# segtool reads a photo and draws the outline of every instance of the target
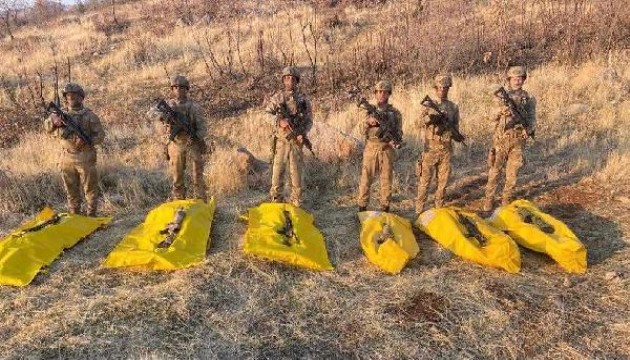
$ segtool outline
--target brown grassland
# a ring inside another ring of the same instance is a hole
[[[51,68],[56,59],[62,80],[68,78],[67,61],[71,66],[71,79],[86,86],[86,104],[101,117],[108,137],[99,151],[103,213],[114,216],[113,223],[66,252],[26,288],[0,287],[0,358],[478,358],[621,359],[630,357],[630,12],[627,1],[311,1],[172,1],[142,0],[116,4],[115,17],[108,2],[19,27],[0,43],[0,234],[4,234],[48,204],[63,211],[65,198],[57,166],[59,145],[41,132],[40,98],[53,99]],[[375,269],[361,253],[354,200],[360,168],[360,153],[337,155],[342,142],[360,138],[357,128],[360,114],[344,94],[347,87],[358,84],[367,95],[375,79],[391,78],[395,86],[392,103],[402,111],[406,146],[398,152],[395,170],[393,212],[411,218],[416,188],[415,163],[422,146],[417,118],[421,99],[430,89],[430,78],[440,70],[454,73],[454,86],[449,96],[460,106],[467,147],[456,146],[447,204],[479,210],[486,178],[486,157],[492,129],[485,117],[491,102],[488,90],[509,63],[526,63],[530,69],[525,88],[538,99],[537,141],[529,142],[517,189],[519,197],[529,198],[571,227],[588,248],[589,269],[585,275],[568,275],[546,256],[522,249],[523,270],[517,276],[462,261],[419,232],[420,254],[400,275],[388,276]],[[99,264],[129,230],[141,222],[149,209],[166,200],[169,190],[161,144],[145,114],[155,97],[167,96],[167,74],[186,73],[193,85],[191,95],[206,111],[214,152],[207,158],[207,183],[218,204],[206,261],[199,266],[170,273],[108,270]],[[307,156],[305,203],[325,237],[334,272],[313,273],[244,256],[240,249],[246,225],[238,221],[238,213],[266,200],[271,176],[262,161],[249,168],[235,166],[243,160],[237,148],[247,148],[257,159],[268,160],[270,128],[260,111],[263,100],[278,84],[277,71],[288,62],[298,65],[304,74],[301,86],[313,100],[316,124],[311,137],[319,159]]]

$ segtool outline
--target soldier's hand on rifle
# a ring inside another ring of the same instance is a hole
[[[303,142],[303,135],[299,135],[296,138],[296,142],[297,140],[298,144],[302,144]]]
[[[367,124],[370,126],[374,127],[378,125],[378,123],[377,119],[371,116],[367,118]]]
[[[398,148],[400,147],[399,144],[398,145],[395,141],[391,140],[388,144],[393,148]]]
[[[279,123],[280,128],[284,129],[288,127],[289,127],[289,122],[285,119],[281,119],[280,118]]]
[[[522,130],[521,137],[523,140],[527,140],[530,136],[527,131],[527,130],[523,128]]]
[[[501,113],[502,115],[507,117],[512,116],[512,113],[509,107],[508,106],[504,106],[503,108],[502,106]]]
[[[63,125],[63,123],[60,115],[56,114],[52,114],[51,117],[51,121],[54,127],[62,127]]]

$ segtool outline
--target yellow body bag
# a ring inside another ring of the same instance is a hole
[[[419,249],[417,242],[413,233],[411,224],[408,220],[390,213],[371,211],[359,212],[358,216],[361,223],[361,231],[360,238],[361,246],[368,260],[384,271],[391,274],[399,274],[409,261],[417,256]]]
[[[494,226],[506,232],[519,244],[534,251],[547,254],[557,262],[561,267],[570,272],[579,273],[586,273],[587,263],[587,252],[585,246],[565,224],[537,208],[532,202],[525,200],[516,200],[507,206],[498,208],[489,219]]]
[[[50,208],[44,208],[35,218],[25,223],[0,240],[0,285],[27,286],[34,278],[42,267],[49,265],[66,249],[70,248],[102,226],[110,222],[112,218],[106,217],[97,218],[65,213],[57,214]]]
[[[264,203],[256,207],[249,209],[243,219],[248,221],[248,228],[245,235],[243,251],[248,254],[313,270],[332,270],[333,267],[329,260],[325,242],[323,236],[313,224],[313,219],[312,215],[301,209],[288,204],[280,203]]]
[[[150,211],[144,222],[132,230],[114,249],[104,261],[103,266],[110,268],[123,267],[131,267],[149,270],[174,270],[192,266],[201,263],[205,258],[215,207],[215,201],[213,197],[208,203],[198,200],[179,200],[165,203]],[[171,234],[166,231],[175,219],[179,210],[185,212],[179,230]],[[170,234],[172,236],[170,245],[164,247],[160,246]]]
[[[474,213],[452,207],[427,210],[417,218],[416,225],[424,232],[444,247],[463,259],[484,265],[503,269],[511,273],[516,273],[520,271],[521,263],[520,253],[517,244],[507,235],[492,226]]]

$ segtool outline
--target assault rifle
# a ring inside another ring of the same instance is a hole
[[[554,227],[546,222],[538,216],[534,214],[526,209],[521,207],[517,207],[517,211],[519,215],[525,223],[536,225],[542,231],[548,234],[551,234],[555,232]]]
[[[183,131],[191,137],[193,141],[199,145],[204,153],[207,151],[207,146],[204,140],[197,136],[195,126],[192,125],[190,120],[186,115],[172,109],[164,99],[159,99],[155,107],[155,109],[165,116],[160,119],[170,127],[169,141],[173,141],[178,134]]]
[[[452,123],[448,120],[447,115],[444,111],[443,112],[427,94],[424,99],[423,99],[420,104],[437,112],[437,114],[429,115],[430,119],[428,123],[430,125],[436,125],[438,128],[437,135],[440,136],[447,130],[451,132],[452,137],[454,141],[461,143],[465,145],[465,138]]]
[[[294,115],[291,113],[286,102],[282,102],[278,107],[278,108],[273,114],[282,119],[286,119],[289,124],[289,129],[290,133],[287,139],[291,140],[295,138],[300,135],[302,136],[302,141],[304,145],[311,153],[316,158],[313,148],[312,142],[308,138],[304,132],[298,131],[299,127],[297,122],[299,118],[303,117],[305,115],[303,113],[304,109],[299,109],[303,106],[298,106],[298,113]]]
[[[530,125],[527,121],[523,115],[519,110],[517,105],[507,92],[504,87],[501,87],[493,93],[497,97],[509,108],[512,115],[510,120],[505,126],[504,130],[506,131],[514,128],[519,125],[523,127],[527,133],[527,135],[533,139],[535,135],[535,132],[530,130]]]
[[[289,211],[283,210],[284,221],[285,219],[284,226],[277,232],[283,236],[283,244],[286,246],[290,246],[294,243],[299,243],[299,240],[294,230],[294,227]]]
[[[480,232],[477,227],[467,216],[457,213],[458,221],[465,227],[466,231],[465,237],[474,237],[478,242],[480,247],[486,246],[487,240]]]
[[[50,102],[46,108],[47,113],[58,115],[60,118],[64,129],[62,133],[62,138],[67,139],[71,134],[75,134],[85,143],[91,146],[93,144],[92,140],[80,127],[72,118],[69,114],[65,112],[54,102]]]
[[[378,130],[376,136],[383,141],[388,143],[393,141],[393,148],[398,149],[402,148],[402,139],[399,135],[399,133],[396,128],[396,124],[388,118],[374,105],[369,103],[365,97],[361,96],[358,89],[353,89],[349,91],[349,95],[356,100],[357,106],[358,107],[367,111],[368,115],[376,118]]]
[[[385,243],[388,239],[393,238],[393,234],[389,225],[385,224],[383,227],[382,231],[379,235],[377,240],[377,244],[381,245],[381,244]]]
[[[178,233],[181,228],[182,223],[186,215],[186,212],[184,208],[179,208],[176,212],[173,220],[171,223],[167,224],[165,228],[160,231],[161,235],[167,234],[164,240],[157,245],[157,248],[168,248],[174,241]]]
[[[39,231],[51,225],[59,223],[62,217],[66,216],[64,215],[60,215],[55,213],[51,218],[44,221],[42,221],[30,227],[24,229],[12,235],[15,236],[22,236],[28,233],[35,232]]]

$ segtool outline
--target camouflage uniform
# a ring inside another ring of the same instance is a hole
[[[270,191],[270,197],[273,202],[280,202],[283,185],[283,179],[287,166],[291,184],[291,195],[290,200],[293,205],[299,207],[301,203],[303,181],[302,177],[303,163],[303,143],[299,143],[289,128],[280,128],[278,111],[285,103],[291,115],[296,115],[297,127],[293,129],[293,133],[307,136],[313,124],[311,105],[305,94],[295,88],[293,91],[282,90],[274,94],[269,100],[265,110],[274,126],[275,153],[273,155],[272,181]],[[295,68],[289,66],[283,70],[282,76],[295,76],[299,81],[299,74]]]
[[[67,194],[68,211],[72,213],[81,213],[81,189],[82,187],[87,205],[87,215],[95,216],[97,211],[99,192],[98,183],[99,179],[96,166],[97,156],[95,145],[101,144],[104,140],[105,134],[98,116],[87,107],[82,106],[70,109],[66,112],[81,129],[85,135],[92,140],[92,145],[81,143],[77,135],[71,132],[68,136],[66,127],[55,127],[52,121],[52,116],[44,120],[44,127],[46,132],[60,139],[62,150],[60,165],[64,187]],[[63,95],[72,92],[76,93],[83,97],[85,96],[83,89],[78,84],[70,83],[64,87]]]
[[[418,189],[416,201],[416,213],[421,213],[424,209],[427,193],[434,170],[436,170],[437,184],[437,188],[434,196],[435,200],[435,207],[439,208],[443,206],[444,196],[450,173],[451,167],[450,163],[452,151],[452,133],[448,130],[444,130],[440,136],[438,133],[440,129],[436,124],[429,124],[431,115],[437,115],[435,111],[423,106],[419,117],[424,120],[424,152],[418,160],[417,167],[417,175],[419,179]],[[447,120],[455,129],[459,130],[459,123],[460,119],[458,106],[449,100],[432,99],[438,108],[446,114]],[[447,75],[439,75],[435,80],[435,86],[450,87],[452,83],[451,77]]]
[[[378,127],[371,127],[367,122],[369,116],[366,112],[365,119],[361,124],[361,131],[364,135],[366,140],[366,145],[363,154],[362,168],[357,200],[358,207],[362,210],[368,206],[370,187],[377,172],[380,176],[380,207],[382,211],[389,211],[389,207],[392,193],[393,167],[395,155],[395,151],[390,144],[377,137]],[[382,115],[394,123],[399,138],[402,138],[402,116],[400,112],[389,103],[379,108]],[[375,90],[388,90],[391,95],[392,85],[387,81],[382,81],[376,84]]]
[[[523,148],[528,135],[534,133],[536,122],[536,100],[524,90],[513,90],[508,87],[506,89],[510,97],[515,103],[527,121],[528,126],[524,128],[520,125],[505,131],[506,124],[513,118],[509,114],[509,108],[499,99],[495,98],[495,108],[491,114],[491,120],[496,123],[493,139],[493,146],[490,150],[488,157],[488,182],[486,188],[484,206],[485,211],[491,211],[501,169],[505,168],[506,178],[502,196],[502,207],[510,203],[516,183],[518,172],[523,164]],[[513,67],[508,70],[508,76],[527,76],[523,67]]]
[[[207,189],[204,177],[204,168],[205,162],[204,155],[206,151],[205,146],[203,142],[207,132],[206,127],[206,121],[200,107],[193,101],[187,98],[186,100],[170,99],[167,101],[170,107],[175,111],[184,115],[191,123],[196,135],[196,139],[202,139],[202,142],[194,141],[192,137],[184,131],[180,131],[175,137],[173,141],[169,141],[170,130],[170,126],[165,122],[160,121],[156,124],[159,130],[159,133],[167,138],[166,152],[169,163],[169,175],[171,179],[171,198],[177,200],[186,198],[185,174],[187,157],[192,163],[192,178],[194,189],[194,198],[202,199],[207,202]],[[188,80],[184,77],[180,75],[173,78],[171,82],[171,86],[189,86]],[[154,112],[154,118],[159,121],[162,115],[158,112]]]

